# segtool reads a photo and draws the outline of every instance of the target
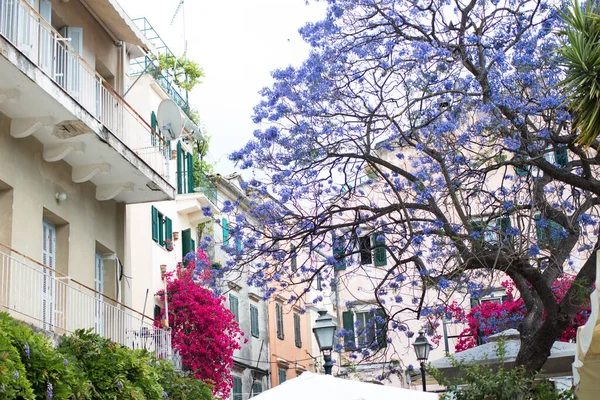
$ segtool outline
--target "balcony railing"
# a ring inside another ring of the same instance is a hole
[[[25,0],[0,0],[0,34],[17,48],[46,74],[59,85],[75,100],[159,174],[168,179],[168,167],[167,160],[170,156],[168,144],[103,78],[100,74],[85,61],[71,44],[69,39],[62,36]]]
[[[46,331],[58,334],[71,333],[78,329],[92,329],[97,334],[133,349],[147,349],[159,358],[172,359],[170,332],[154,326],[152,319],[107,296],[24,255],[15,250],[0,244],[0,308],[11,313],[14,317]]]

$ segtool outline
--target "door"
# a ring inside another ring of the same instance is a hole
[[[39,45],[39,63],[42,70],[52,78],[54,78],[53,72],[54,50],[54,33],[50,28],[52,20],[52,3],[48,0],[40,0],[40,9],[39,13],[45,22],[40,20],[39,39],[38,41]]]
[[[81,102],[82,66],[79,57],[83,49],[83,35],[82,28],[66,26],[59,30],[61,37],[55,37],[55,52],[56,56],[55,75],[57,83],[63,87],[72,97]]]
[[[42,250],[42,263],[49,268],[42,268],[41,283],[41,314],[42,328],[49,331],[55,331],[56,305],[56,286],[54,278],[54,269],[56,269],[56,227],[51,223],[44,220],[43,225]]]
[[[104,292],[104,260],[100,254],[96,252],[95,259],[95,289],[97,293],[95,293],[95,312],[94,317],[95,329],[95,333],[102,335],[104,334],[104,300],[103,296],[98,293],[105,293]]]

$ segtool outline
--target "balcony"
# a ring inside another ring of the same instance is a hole
[[[46,162],[64,161],[71,165],[73,181],[78,183],[90,181],[96,185],[96,197],[99,201],[112,199],[128,203],[172,199],[176,191],[169,182],[169,169],[170,149],[168,143],[81,57],[68,40],[63,37],[24,0],[0,0],[0,46],[4,57],[0,57],[0,111],[12,119],[10,131],[12,137],[19,139],[34,135],[44,146],[43,157]]]
[[[152,319],[121,303],[96,291],[77,281],[33,260],[13,249],[0,245],[0,310],[9,312],[13,317],[45,331],[60,335],[74,332],[78,329],[92,329],[97,334],[133,349],[145,349],[155,354],[157,358],[172,359],[170,332],[153,325]]]

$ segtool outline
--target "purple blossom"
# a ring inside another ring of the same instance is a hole
[[[47,383],[46,394],[47,400],[52,400],[53,398],[53,386],[51,382],[49,382]]]

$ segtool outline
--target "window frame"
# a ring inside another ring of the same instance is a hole
[[[231,390],[231,400],[242,400],[243,398],[243,382],[241,377],[234,375],[233,378],[233,384]],[[239,392],[235,390],[239,388]]]
[[[283,384],[287,379],[287,369],[280,367],[277,368],[278,372],[278,385]],[[283,380],[282,378],[283,375]]]
[[[166,250],[169,251],[167,244],[167,239],[173,243],[173,233],[172,220],[164,214],[159,211],[155,206],[151,206],[152,227],[151,230],[152,234],[151,236],[153,241]]]
[[[369,344],[377,342],[379,351],[387,346],[388,332],[387,322],[380,326],[378,326],[376,319],[378,315],[385,319],[385,310],[382,308],[375,308],[377,309],[359,310],[351,309],[347,310],[342,313],[342,322],[344,330],[351,333],[353,337],[349,338],[347,332],[344,339],[344,349],[347,351],[355,351],[360,348],[370,348]],[[362,332],[359,332],[361,323],[357,327],[358,316],[362,317]],[[368,331],[365,338],[365,327],[373,332],[371,337]],[[368,326],[372,316],[373,321],[372,326]]]

